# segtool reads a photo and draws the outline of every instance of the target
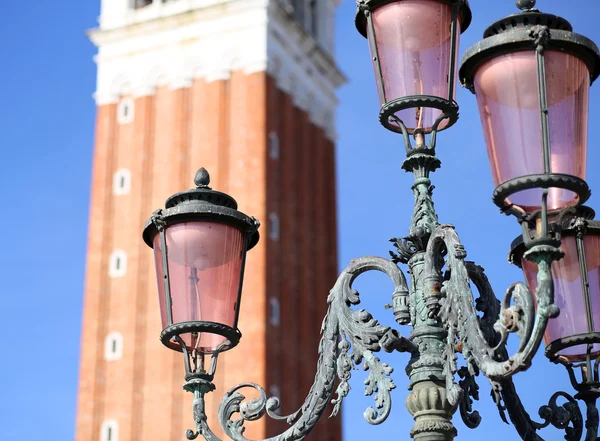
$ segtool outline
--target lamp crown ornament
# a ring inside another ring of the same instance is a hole
[[[245,423],[267,416],[290,426],[267,441],[303,441],[331,403],[334,416],[349,393],[352,370],[362,366],[368,373],[364,391],[376,401],[363,415],[370,424],[382,424],[391,413],[392,369],[375,354],[382,352],[410,353],[406,371],[410,382],[407,406],[416,421],[409,435],[416,441],[452,441],[458,433],[451,420],[457,410],[468,428],[477,428],[482,418],[472,405],[479,399],[477,378],[481,372],[492,384],[492,396],[504,421],[509,417],[524,441],[542,441],[536,432],[550,425],[565,431],[569,441],[581,441],[584,427],[578,399],[587,405],[586,440],[597,440],[599,422],[596,401],[600,396],[600,221],[593,221],[594,211],[581,205],[591,196],[585,177],[589,86],[600,73],[600,53],[593,42],[575,33],[567,20],[536,10],[534,0],[517,0],[521,12],[495,22],[485,31],[484,39],[467,50],[458,72],[462,83],[476,95],[495,184],[493,200],[505,214],[515,215],[521,225],[521,236],[513,244],[510,261],[523,269],[526,282],[512,284],[499,302],[482,267],[469,260],[454,226],[440,222],[434,206],[431,176],[442,164],[436,156],[437,134],[457,123],[459,106],[455,101],[456,59],[460,36],[472,18],[467,0],[357,0],[356,27],[368,39],[381,106],[379,114],[382,126],[403,136],[407,156],[402,169],[413,174],[414,209],[408,236],[392,240],[397,250],[389,259],[369,256],[350,261],[327,296],[328,310],[323,322],[315,380],[299,411],[284,417],[277,413],[281,401],[254,383],[243,383],[227,391],[218,409],[219,422],[225,434],[234,441],[245,441]],[[161,343],[184,354],[186,391],[194,393],[194,429],[185,434],[191,440],[203,435],[206,441],[220,441],[208,425],[204,396],[212,391],[218,355],[237,346],[241,336],[238,324],[246,254],[258,241],[258,221],[240,212],[233,197],[209,188],[210,176],[202,167],[195,176],[196,188],[169,197],[165,209],[154,212],[143,232],[144,241],[154,249],[163,324]],[[532,421],[519,398],[511,377],[529,368],[544,339],[548,360],[566,366],[576,396],[557,391],[539,413],[544,422]],[[395,327],[382,325],[366,310],[357,308],[362,299],[352,284],[362,273],[375,270],[385,273],[394,283],[390,306],[397,324],[412,326],[406,338]],[[258,397],[246,400],[242,390],[251,388]],[[509,334],[517,335],[520,344],[508,347]],[[398,263],[408,266],[410,284]],[[576,370],[581,369],[582,381],[576,381]]]
[[[536,4],[536,0],[516,0],[516,5],[520,10],[524,11],[528,11],[534,9]]]
[[[196,188],[175,194],[167,199],[165,207],[170,208],[179,205],[185,205],[191,203],[198,203],[209,204],[217,206],[226,207],[237,210],[238,206],[237,202],[234,198],[227,194],[213,189],[209,186],[210,182],[210,173],[203,167],[196,172],[194,178],[194,182]]]
[[[194,178],[194,183],[196,184],[197,188],[209,188],[210,180],[210,176],[207,170],[203,167],[201,167],[197,172]]]

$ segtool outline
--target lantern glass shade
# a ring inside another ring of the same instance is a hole
[[[448,100],[455,100],[455,92],[449,97],[449,81],[455,82],[457,78],[449,78],[450,57],[457,57],[458,50],[452,55],[451,34],[451,26],[453,18],[453,9],[451,5],[435,0],[401,0],[382,5],[372,12],[373,25],[378,58],[372,53],[374,59],[376,76],[378,62],[381,70],[381,77],[376,80],[381,83],[378,91],[381,104],[405,97],[422,95],[439,97]],[[440,109],[418,107],[397,111],[395,116],[402,121],[409,130],[421,129],[426,133],[430,132],[435,122],[442,113]],[[369,41],[374,40],[373,32],[367,27]],[[460,24],[457,19],[457,42],[460,34]],[[441,131],[447,124],[447,119],[438,126]]]
[[[565,258],[552,263],[552,273],[555,289],[555,303],[560,309],[559,316],[549,320],[544,337],[546,344],[566,337],[593,332],[600,332],[600,236],[586,235],[584,239],[584,248],[586,259],[588,281],[589,285],[590,313],[591,322],[588,318],[585,295],[582,285],[576,238],[572,236],[563,237],[561,249],[565,254]],[[525,277],[529,287],[534,293],[537,287],[537,264],[524,259],[522,263]],[[562,349],[557,355],[564,356],[573,361],[579,361],[586,358],[587,350],[587,344]],[[592,356],[600,355],[600,344],[594,344],[591,352]]]
[[[157,274],[162,323],[163,328],[183,322],[213,322],[236,329],[239,305],[239,294],[241,289],[245,242],[243,233],[233,226],[213,222],[198,221],[173,224],[164,229],[167,248],[168,278],[170,283],[172,324],[168,321],[167,302],[165,295],[163,259],[160,234],[156,234],[153,241]],[[213,352],[226,340],[224,336],[205,332],[196,334],[190,333],[180,335],[189,350],[196,349],[201,352]]]
[[[475,72],[474,85],[495,186],[507,181],[522,176],[544,173],[544,157],[536,55],[535,51],[521,51],[496,57],[482,64]],[[568,53],[549,50],[544,52],[548,109],[550,158],[551,173],[570,175],[585,179],[586,167],[590,71],[581,59]],[[542,188],[521,191],[512,195],[509,202],[519,206],[529,213],[541,208]],[[550,188],[548,198],[548,209],[556,210],[577,202],[577,195],[568,189]]]

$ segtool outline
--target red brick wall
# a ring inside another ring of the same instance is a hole
[[[101,399],[104,390],[99,387],[98,377],[102,375],[103,339],[105,333],[103,323],[104,303],[100,301],[105,291],[108,253],[106,243],[109,219],[105,214],[110,211],[112,177],[110,172],[113,166],[112,150],[115,134],[115,105],[98,108],[96,127],[96,139],[92,177],[92,187],[88,241],[87,263],[84,306],[83,327],[81,340],[80,371],[78,405],[78,415],[76,427],[77,439],[95,439],[98,425],[97,418],[102,411],[103,403]]]
[[[267,335],[268,355],[267,388],[275,383],[281,392],[282,415],[296,411],[303,402],[313,382],[316,369],[321,324],[327,308],[327,296],[337,277],[337,238],[335,180],[335,157],[334,146],[323,130],[310,122],[307,114],[293,104],[291,97],[277,88],[274,80],[269,77],[267,96],[267,130],[277,132],[280,143],[279,160],[268,159],[267,184],[268,210],[277,212],[280,220],[280,241],[269,241],[267,251],[267,294],[280,298],[281,312],[281,323],[279,327],[270,326]],[[325,415],[307,439],[336,441],[341,439],[341,418],[328,419]],[[287,427],[285,423],[269,421],[268,435],[278,434]]]

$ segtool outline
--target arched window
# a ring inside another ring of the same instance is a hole
[[[109,277],[114,278],[123,277],[127,271],[127,254],[122,250],[116,250],[110,255],[109,266]]]
[[[270,239],[275,241],[279,240],[280,234],[279,216],[275,213],[270,213],[268,217],[269,221],[269,223],[268,234]]]
[[[271,297],[269,301],[269,324],[275,327],[280,327],[280,304],[279,300],[275,297]]]
[[[117,332],[112,332],[105,338],[104,354],[105,360],[110,361],[118,360],[122,358],[123,350],[123,338],[121,333]]]
[[[131,172],[127,169],[120,169],[115,172],[113,179],[113,193],[118,196],[121,195],[129,194],[131,189]]]
[[[274,160],[278,160],[279,158],[280,147],[279,142],[279,138],[276,132],[273,131],[269,133],[268,140],[269,145],[268,146],[269,153],[269,157]]]
[[[103,422],[101,428],[100,441],[119,441],[119,434],[118,425],[115,420],[108,420]]]
[[[118,105],[117,112],[117,117],[118,123],[122,125],[130,123],[134,121],[135,107],[135,101],[131,98],[127,97],[122,99],[121,100]]]

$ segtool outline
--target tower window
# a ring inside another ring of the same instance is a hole
[[[106,337],[105,341],[104,354],[105,360],[110,361],[118,360],[122,358],[123,350],[123,338],[121,333],[117,332],[112,332]]]
[[[279,240],[280,234],[279,216],[275,213],[270,213],[268,217],[269,221],[269,229],[268,234],[270,239],[274,241],[275,241]]]
[[[120,169],[115,172],[113,179],[113,193],[118,196],[123,195],[130,193],[131,187],[131,172],[127,169]]]
[[[123,98],[119,103],[117,110],[117,115],[118,123],[122,125],[131,123],[134,119],[135,107],[135,103],[133,99],[129,98]]]
[[[269,301],[270,310],[269,311],[269,322],[271,325],[275,327],[279,327],[280,323],[280,305],[279,300],[275,297],[271,297]]]
[[[109,277],[114,278],[122,277],[126,274],[127,268],[127,256],[124,250],[116,250],[111,254],[109,264]]]
[[[112,420],[108,420],[103,422],[101,429],[100,437],[101,441],[118,441],[119,434],[118,431],[118,425],[116,421]]]
[[[312,35],[315,40],[319,38],[319,5],[318,7],[319,0],[292,0],[292,4],[293,14],[297,22],[300,23],[305,30]]]
[[[276,132],[275,133],[274,131],[269,133],[268,139],[269,145],[269,157],[274,160],[280,159],[279,158],[279,138]]]
[[[169,3],[175,0],[157,0],[156,2],[153,0],[133,0],[133,8],[136,9],[141,9],[151,5],[155,3]]]
[[[150,5],[153,3],[153,0],[134,0],[133,5],[134,9],[140,9]]]
[[[292,0],[294,15],[297,21],[303,25],[304,27],[306,26],[305,19],[306,13],[305,15],[306,0]]]
[[[310,26],[310,30],[311,34],[316,41],[319,37],[319,16],[318,11],[317,0],[309,0],[309,6]]]
[[[273,397],[281,399],[281,393],[279,387],[275,384],[274,384],[270,386],[269,389],[270,398],[274,398]],[[275,414],[280,414],[280,409],[275,410]]]

